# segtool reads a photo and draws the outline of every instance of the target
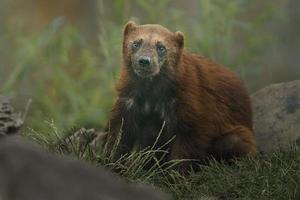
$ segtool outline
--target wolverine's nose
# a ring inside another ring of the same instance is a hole
[[[138,61],[139,65],[142,67],[148,67],[149,66],[151,61],[150,57],[145,56],[141,56]]]

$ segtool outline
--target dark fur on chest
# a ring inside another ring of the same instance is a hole
[[[142,149],[153,145],[161,130],[162,131],[156,147],[163,145],[174,136],[174,132],[177,122],[176,116],[177,100],[177,88],[174,82],[165,77],[157,77],[152,80],[135,80],[136,82],[132,85],[130,90],[126,96],[121,98],[123,102],[125,118],[126,128],[127,126],[134,136],[135,144]]]

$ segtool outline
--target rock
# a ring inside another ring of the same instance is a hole
[[[84,199],[95,200],[159,200],[168,199],[159,192],[151,188],[143,186],[137,186],[130,184],[123,180],[121,180],[112,174],[101,168],[95,167],[79,161],[48,154],[36,146],[15,137],[9,136],[0,139],[0,199],[19,200],[86,200]]]
[[[19,113],[15,113],[13,107],[9,104],[9,100],[7,98],[1,97],[0,98],[0,136],[12,134],[18,133],[17,132],[21,127],[23,125],[23,121],[20,114]]]
[[[69,151],[68,147],[74,147],[78,149],[79,150],[83,150],[88,146],[90,146],[90,143],[96,138],[98,133],[93,129],[80,128],[79,130],[63,139],[63,142],[60,144],[62,149]]]
[[[62,150],[63,149],[67,152],[74,149],[73,147],[78,150],[81,151],[85,151],[83,150],[87,148],[87,146],[96,151],[98,151],[102,149],[104,138],[107,133],[103,132],[94,130],[96,129],[91,129],[81,128],[69,136],[66,137],[60,145]]]
[[[289,147],[292,143],[293,144],[298,142],[300,138],[300,80],[299,80],[286,83],[274,84],[260,90],[254,94],[252,96],[254,127],[256,135],[257,140],[258,150],[264,152],[268,152],[276,149]]]

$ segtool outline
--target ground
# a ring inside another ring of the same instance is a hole
[[[84,148],[75,144],[62,146],[48,141],[46,146],[54,152],[71,155],[97,165],[105,166],[133,182],[141,182],[154,185],[163,191],[173,195],[177,199],[202,199],[199,197],[213,197],[216,199],[254,199],[265,200],[272,199],[276,200],[289,199],[300,199],[300,148],[296,146],[290,148],[283,151],[278,150],[271,153],[259,154],[249,157],[245,157],[237,161],[230,165],[213,161],[208,165],[202,166],[200,172],[193,173],[188,177],[183,177],[175,171],[164,169],[157,165],[144,172],[143,167],[154,155],[154,151],[149,149],[141,152],[135,152],[115,162],[112,162],[112,157],[106,156],[102,153],[93,151],[91,147],[87,146]],[[41,139],[38,141],[44,143]],[[172,162],[171,165],[177,162]]]

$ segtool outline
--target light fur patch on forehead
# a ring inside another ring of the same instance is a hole
[[[149,25],[143,25],[137,26],[135,30],[130,34],[130,38],[133,40],[138,39],[142,39],[146,41],[152,42],[156,42],[161,41],[159,42],[168,41],[168,42],[172,41],[175,36],[175,34],[166,28],[160,25],[152,25],[147,24]]]
[[[140,36],[137,37],[137,39],[141,39],[145,42],[152,44],[155,44],[159,42],[164,43],[169,42],[169,39],[164,37],[165,36],[160,35],[156,33],[151,33],[153,34],[144,34]]]

